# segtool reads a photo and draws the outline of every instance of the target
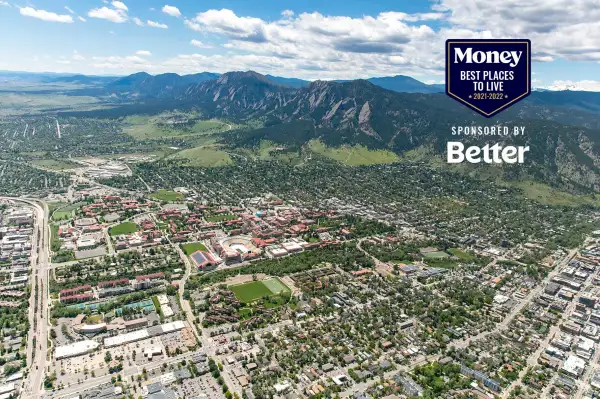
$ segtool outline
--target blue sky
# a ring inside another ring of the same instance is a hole
[[[0,69],[120,75],[143,71],[155,74],[164,72],[193,73],[203,71],[221,72],[252,69],[264,73],[308,79],[345,79],[404,74],[431,83],[443,83],[443,44],[447,38],[530,38],[534,53],[534,86],[562,88],[566,86],[600,91],[600,10],[593,0],[531,0],[527,3],[515,0],[503,0],[500,5],[488,0],[378,1],[339,0],[319,1],[259,1],[134,0],[129,1],[95,0],[0,0]]]

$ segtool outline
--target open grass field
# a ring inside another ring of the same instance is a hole
[[[555,189],[545,184],[529,181],[524,181],[520,182],[505,182],[504,184],[514,187],[520,188],[523,192],[524,196],[545,205],[553,205],[576,206],[590,205],[600,207],[600,197],[589,195],[585,196],[581,195],[576,195]]]
[[[276,294],[280,294],[286,292],[284,291],[289,291],[289,288],[284,284],[277,278],[273,278],[268,280],[264,280],[263,283],[272,293]]]
[[[51,225],[50,223],[51,233],[51,250],[54,252],[58,252],[62,246],[62,242],[58,235],[59,226],[58,224],[52,223]]]
[[[345,146],[336,148],[325,146],[321,141],[313,140],[309,142],[308,148],[313,152],[317,154],[337,161],[349,166],[371,165],[392,163],[400,161],[400,157],[396,154],[390,151],[382,150],[370,150],[363,146]]]
[[[232,159],[228,153],[212,146],[201,146],[181,151],[171,156],[170,158],[177,159],[183,159],[188,160],[188,166],[212,167],[228,165],[233,163]]]
[[[72,211],[71,211],[58,210],[53,213],[53,220],[58,221],[69,220],[73,218],[73,214]]]
[[[56,209],[61,208],[67,205],[67,203],[63,202],[49,202],[48,205],[48,209],[50,214],[52,214]]]
[[[475,256],[471,254],[461,250],[457,248],[452,248],[448,250],[452,255],[457,257],[463,261],[468,262],[475,260],[476,258]]]
[[[441,251],[436,251],[434,252],[428,252],[424,254],[423,254],[425,258],[438,259],[449,258],[447,257],[451,256],[446,253]]]
[[[204,218],[209,222],[220,222],[234,220],[238,218],[238,216],[237,215],[229,214],[220,214],[222,215],[218,215],[208,216]]]
[[[55,170],[60,171],[65,170],[72,169],[80,165],[66,161],[59,160],[55,159],[42,159],[40,160],[35,160],[31,161],[31,164],[43,168]]]
[[[111,236],[116,236],[124,234],[131,234],[137,231],[138,227],[136,223],[130,222],[125,222],[110,228],[109,232]]]
[[[273,278],[265,281],[254,281],[242,284],[231,286],[229,288],[241,302],[250,303],[267,296],[274,295],[280,295],[284,296],[291,293],[290,289],[286,286],[277,278]]]
[[[69,96],[57,93],[47,94],[37,94],[25,92],[19,93],[10,92],[0,93],[0,115],[9,115],[35,113],[45,109],[53,108],[87,109],[99,105],[100,100],[94,97],[86,96]]]
[[[140,140],[148,140],[159,139],[167,137],[177,137],[214,134],[223,132],[229,130],[232,126],[228,123],[217,120],[199,120],[193,121],[196,115],[179,113],[165,113],[155,116],[136,115],[125,118],[124,123],[124,132],[134,138]]]
[[[165,201],[169,202],[176,201],[183,199],[185,197],[181,194],[173,191],[165,190],[162,189],[150,195],[154,198],[161,201]]]
[[[270,160],[275,160],[291,164],[297,164],[301,162],[303,158],[301,151],[286,151],[285,147],[268,140],[261,140],[258,147],[252,148],[239,148],[235,150],[239,155],[249,159]]]
[[[56,209],[52,212],[52,219],[55,221],[59,221],[72,219],[74,216],[74,211],[80,208],[84,203],[79,202],[74,204],[55,208]]]
[[[195,252],[199,250],[202,251],[207,251],[207,249],[204,244],[200,243],[201,242],[198,242],[194,243],[190,243],[182,244],[182,249],[186,255],[190,255]]]

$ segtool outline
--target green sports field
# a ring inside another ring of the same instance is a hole
[[[181,246],[186,255],[190,255],[198,250],[207,252],[207,249],[204,244],[203,244],[199,242],[194,242],[196,243],[188,243],[184,244]]]
[[[275,295],[289,295],[290,291],[288,287],[283,284],[279,279],[275,278],[263,281],[255,281],[247,283],[231,286],[229,288],[236,296],[241,301],[245,303],[250,303],[266,296]]]
[[[110,236],[115,236],[125,234],[131,234],[137,231],[139,227],[135,224],[137,223],[129,222],[125,222],[110,228]]]

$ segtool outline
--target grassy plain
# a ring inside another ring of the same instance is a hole
[[[227,214],[222,214],[218,215],[208,216],[204,218],[209,222],[221,222],[233,220],[237,219],[238,217],[237,215]]]
[[[189,161],[187,165],[191,166],[207,167],[224,166],[234,163],[232,159],[228,153],[213,146],[201,146],[184,150],[170,156],[174,159],[184,159]]]
[[[549,205],[576,206],[590,205],[600,207],[600,200],[597,195],[577,195],[555,189],[545,184],[531,181],[522,181],[520,182],[502,182],[506,185],[519,188],[523,191],[523,195],[528,198],[536,201],[542,204]]]
[[[183,199],[184,196],[182,194],[172,191],[161,189],[156,192],[150,195],[152,197],[160,201],[168,201],[166,202],[177,201]]]
[[[159,139],[167,137],[182,137],[220,133],[229,130],[232,126],[225,122],[217,120],[193,120],[196,116],[192,114],[170,113],[164,113],[159,115],[153,116],[139,115],[129,116],[124,119],[124,132],[134,138],[139,140],[154,139]],[[192,122],[180,123],[184,121],[190,121]]]
[[[80,166],[71,162],[54,159],[41,159],[39,160],[35,160],[31,161],[31,164],[40,167],[59,171],[71,169]]]
[[[0,94],[0,115],[19,115],[31,113],[36,113],[45,109],[59,108],[78,109],[86,109],[95,108],[101,105],[99,98],[87,96],[69,96],[57,93],[49,94],[36,94],[25,92],[5,92]]]
[[[370,150],[363,146],[358,145],[354,146],[330,147],[325,146],[321,141],[313,140],[309,142],[308,147],[311,151],[317,154],[337,161],[349,166],[356,166],[382,164],[392,163],[400,161],[400,157],[396,154],[390,151],[384,150]]]
[[[110,236],[115,236],[125,234],[131,234],[137,231],[139,227],[135,224],[137,223],[129,222],[125,222],[110,228]]]

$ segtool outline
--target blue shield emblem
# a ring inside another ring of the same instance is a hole
[[[528,96],[531,92],[531,42],[527,39],[448,39],[446,43],[446,92],[449,96],[466,105],[480,114],[489,118]]]

